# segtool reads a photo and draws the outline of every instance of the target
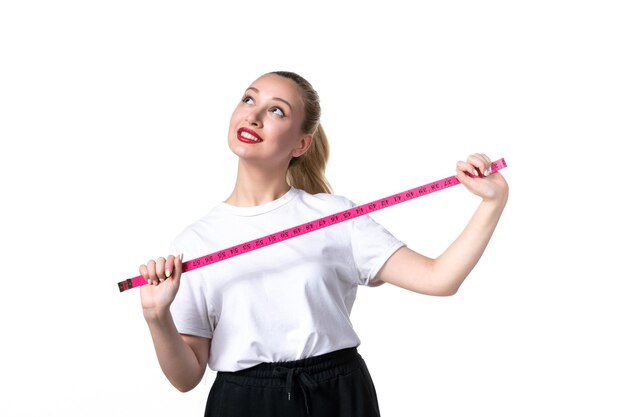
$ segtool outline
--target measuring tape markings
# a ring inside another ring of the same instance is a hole
[[[246,253],[299,236],[380,210],[398,204],[460,184],[456,176],[451,176],[412,189],[361,205],[321,218],[262,237],[221,250],[182,263],[182,273],[187,272]],[[147,284],[144,277],[140,275],[117,283],[120,292]],[[507,167],[505,160],[501,158],[491,164],[491,172],[493,173]]]

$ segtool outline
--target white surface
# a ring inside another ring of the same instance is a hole
[[[181,394],[171,387],[159,369],[135,291],[119,294],[115,283],[136,274],[138,265],[162,253],[172,236],[227,195],[233,185],[236,161],[224,142],[230,114],[244,89],[260,74],[280,68],[299,72],[313,83],[322,97],[323,123],[333,147],[328,174],[335,191],[360,204],[453,174],[455,161],[477,151],[506,159],[510,167],[503,171],[512,189],[508,206],[486,254],[455,297],[433,299],[388,286],[360,291],[352,316],[386,416],[525,416],[584,415],[623,416],[626,366],[623,332],[626,312],[623,260],[624,214],[621,145],[625,138],[624,15],[617,1],[437,2],[412,4],[401,2],[300,3],[260,2],[23,2],[0,4],[0,167],[2,280],[0,370],[2,385],[0,416],[59,416],[202,415],[213,373],[191,393]],[[435,257],[457,236],[479,201],[458,187],[377,213],[374,218],[416,250]]]

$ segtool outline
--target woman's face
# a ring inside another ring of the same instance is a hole
[[[310,144],[312,135],[302,133],[301,128],[304,117],[304,108],[299,88],[293,81],[275,74],[267,74],[254,81],[244,93],[231,118],[228,139],[229,146],[234,153],[247,161],[266,164],[270,167],[286,166],[291,158],[299,156],[304,153]]]

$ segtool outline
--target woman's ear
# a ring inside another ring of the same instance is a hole
[[[304,154],[312,144],[313,136],[312,134],[307,134],[303,136],[302,136],[297,145],[299,145],[297,147],[293,149],[292,153],[292,157],[296,158]]]

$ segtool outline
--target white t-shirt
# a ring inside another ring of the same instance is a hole
[[[209,361],[210,368],[217,371],[237,371],[265,362],[290,361],[318,355],[360,344],[349,317],[356,295],[358,285],[368,285],[388,258],[404,244],[367,215],[325,228],[185,273],[178,293],[170,309],[179,333],[199,336],[212,339]],[[270,203],[251,207],[238,207],[222,203],[178,235],[172,243],[171,251],[189,260],[354,207],[354,203],[343,197],[327,194],[312,195],[292,187],[285,195]]]

